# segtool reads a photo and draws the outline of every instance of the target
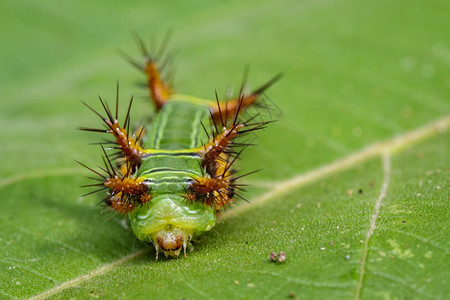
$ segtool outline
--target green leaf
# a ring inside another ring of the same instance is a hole
[[[1,1],[0,6],[0,32],[2,36],[0,80],[0,187],[2,194],[0,217],[0,298],[99,298],[274,299],[373,298],[444,299],[450,293],[448,180],[450,162],[448,157],[450,116],[449,85],[450,44],[447,36],[449,3],[438,1],[282,1],[229,1],[206,4],[202,1],[151,2],[31,2]],[[130,32],[136,31],[143,36],[163,35],[167,29],[174,28],[173,48],[178,49],[176,91],[213,99],[215,88],[222,94],[228,86],[239,87],[245,65],[250,64],[249,84],[255,87],[281,71],[285,77],[267,92],[284,114],[258,137],[258,146],[247,149],[239,165],[246,171],[264,168],[249,179],[253,185],[246,196],[252,203],[224,212],[214,230],[202,236],[187,258],[154,260],[154,250],[136,240],[121,217],[100,213],[99,197],[82,198],[86,172],[74,159],[93,165],[99,164],[101,155],[98,147],[86,145],[101,138],[74,130],[79,126],[98,126],[98,120],[80,104],[79,99],[95,105],[97,93],[110,100],[114,97],[116,80],[120,80],[122,104],[135,93],[134,121],[153,113],[145,92],[133,84],[144,78],[117,55],[117,49],[138,56]],[[270,263],[267,256],[273,251],[288,254],[285,263]]]

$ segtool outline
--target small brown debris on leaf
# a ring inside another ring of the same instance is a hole
[[[278,261],[277,260],[277,255],[278,257],[277,253],[273,252],[271,252],[269,256],[269,261],[274,262]]]
[[[269,261],[272,262],[276,263],[276,262],[280,263],[284,263],[286,260],[287,256],[285,252],[282,251],[277,254],[276,252],[271,252],[269,256]]]

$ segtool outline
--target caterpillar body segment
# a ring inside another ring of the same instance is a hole
[[[119,99],[117,95],[114,116],[105,101],[99,99],[105,115],[99,113],[85,103],[85,105],[101,118],[105,129],[89,128],[80,128],[85,131],[104,132],[113,137],[113,147],[102,148],[104,155],[104,166],[98,171],[83,165],[98,176],[96,185],[87,185],[98,187],[97,191],[109,191],[104,201],[112,210],[127,215],[132,229],[138,239],[152,243],[156,250],[156,258],[161,251],[166,256],[178,256],[183,249],[185,255],[193,237],[211,229],[216,224],[216,212],[229,205],[237,198],[242,198],[239,193],[243,186],[236,181],[247,174],[237,176],[234,164],[245,145],[235,141],[250,132],[264,128],[268,122],[255,122],[253,117],[243,122],[241,112],[247,107],[253,104],[264,91],[280,77],[278,76],[248,95],[241,92],[238,97],[227,102],[211,101],[185,95],[175,94],[169,86],[162,78],[157,63],[165,46],[160,48],[156,56],[150,56],[140,39],[137,40],[144,58],[144,66],[131,59],[128,60],[145,72],[149,91],[157,112],[151,123],[142,126],[133,133],[130,133],[130,113],[131,101],[122,126],[118,115]],[[108,154],[107,150],[117,150],[112,154]]]

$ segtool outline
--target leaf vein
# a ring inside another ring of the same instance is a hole
[[[77,248],[57,240],[52,239],[46,236],[42,236],[44,237],[40,237],[40,238],[55,244],[59,245],[68,249],[72,251],[80,254],[96,262],[99,262],[99,260],[95,257]],[[32,236],[34,238],[35,238],[36,234],[27,230],[26,230],[23,228],[16,228],[16,230]]]
[[[0,189],[13,184],[18,183],[24,180],[29,179],[33,179],[45,177],[49,176],[68,175],[82,174],[86,174],[86,171],[82,170],[79,168],[60,168],[58,169],[47,169],[31,170],[23,172],[16,174],[4,179],[0,180]]]
[[[364,242],[363,251],[362,257],[360,265],[360,274],[356,289],[355,299],[357,300],[361,298],[362,290],[366,272],[367,264],[367,260],[370,240],[376,227],[377,219],[379,215],[380,209],[386,196],[389,185],[391,174],[391,164],[390,153],[386,150],[383,154],[382,158],[383,170],[383,181],[379,196],[376,201],[373,213],[371,217],[369,228]]]
[[[186,286],[197,294],[203,297],[205,297],[205,299],[213,299],[212,297],[201,291],[197,288],[194,287],[190,284],[184,280],[180,277],[177,279],[184,284]]]
[[[20,264],[18,262],[12,259],[8,259],[8,258],[6,259],[0,259],[0,263],[4,263],[5,265],[9,264],[10,265],[12,260],[13,261],[14,261],[14,267],[16,267],[20,269],[22,269],[39,277],[45,278],[46,279],[57,284],[59,283],[55,280],[55,279],[37,271],[33,269]]]
[[[389,231],[390,231],[408,236],[416,239],[424,243],[432,246],[442,251],[446,254],[448,255],[449,254],[449,250],[429,240],[424,237],[418,235],[403,231],[401,231],[393,229],[389,229]],[[387,230],[386,228],[385,230]]]
[[[44,299],[50,296],[60,292],[66,289],[77,285],[92,278],[106,273],[113,269],[117,266],[125,263],[148,253],[150,248],[148,248],[138,251],[124,257],[119,260],[104,265],[86,274],[77,277],[71,280],[67,281],[62,284],[30,298],[30,300]]]
[[[417,288],[414,283],[409,283],[402,279],[391,275],[379,272],[375,272],[371,271],[370,273],[376,276],[384,278],[397,284],[399,284],[409,289],[413,290],[413,291],[429,298],[434,298],[429,295],[429,293],[427,293],[421,289]]]

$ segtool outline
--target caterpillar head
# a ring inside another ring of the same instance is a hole
[[[130,224],[135,235],[141,240],[150,242],[155,246],[157,258],[159,252],[163,252],[166,257],[170,256],[173,257],[179,256],[182,250],[186,253],[186,249],[193,236],[209,230],[214,226],[216,219],[214,209],[201,203],[187,203],[185,198],[176,194],[164,194],[153,197],[151,202],[135,208],[129,215]]]
[[[178,256],[183,248],[184,254],[186,257],[186,250],[190,240],[191,240],[193,234],[193,230],[185,228],[179,227],[175,227],[172,225],[166,225],[166,226],[150,236],[154,245],[157,253],[161,250],[167,258],[169,256]]]

